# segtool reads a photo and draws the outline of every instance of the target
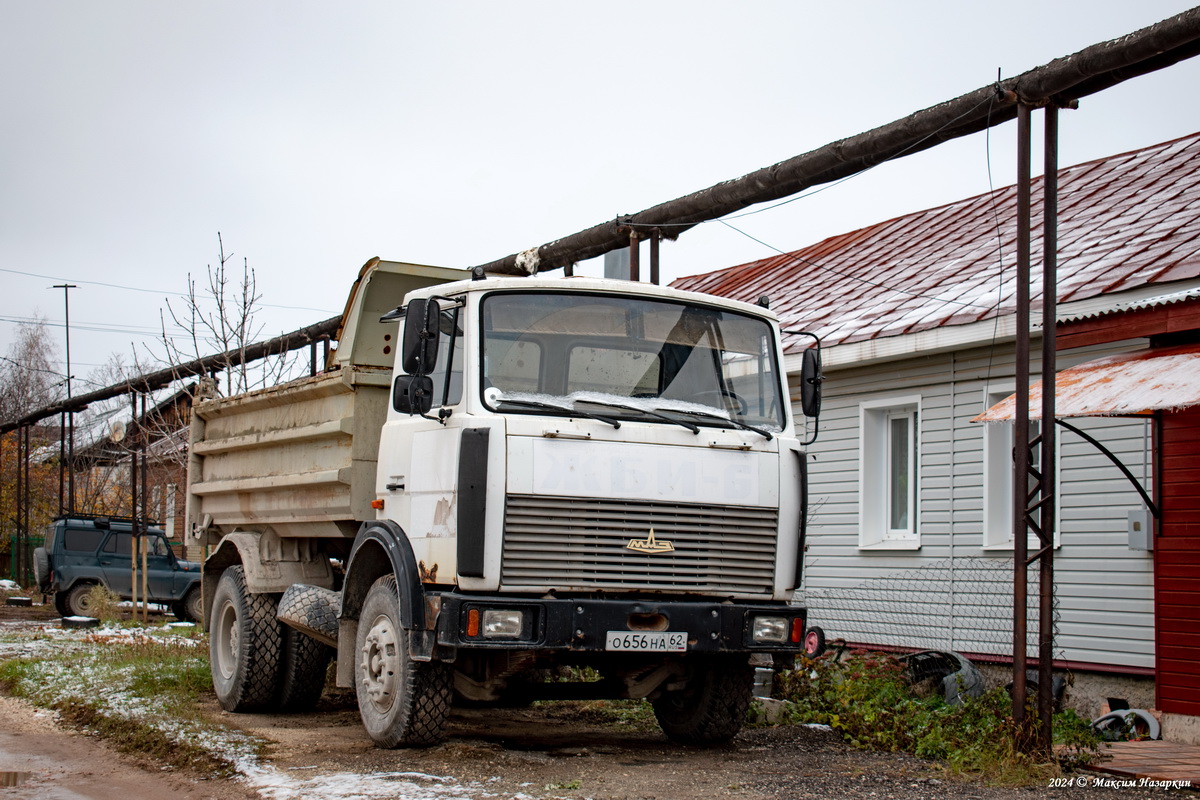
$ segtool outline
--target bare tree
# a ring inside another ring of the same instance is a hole
[[[28,429],[19,429],[0,437],[0,558],[10,558],[8,551],[14,533],[40,530],[58,510],[58,440],[61,432],[57,425],[39,425]],[[57,351],[44,320],[38,319],[33,322],[20,325],[6,356],[0,356],[0,421],[16,420],[61,398],[65,392],[65,376],[54,369]]]
[[[234,254],[225,252],[223,239],[218,232],[218,263],[206,267],[207,286],[199,292],[193,275],[188,273],[186,293],[181,304],[166,301],[166,312],[161,314],[161,341],[165,354],[153,359],[171,364],[179,364],[214,353],[227,353],[223,370],[225,394],[231,395],[278,383],[293,377],[300,357],[293,353],[247,364],[244,357],[246,348],[263,338],[263,326],[255,318],[262,295],[258,293],[255,273],[244,257],[240,275],[229,265]],[[182,331],[181,337],[169,334],[167,316],[172,326]]]
[[[51,340],[44,318],[36,318],[34,322],[18,324],[16,339],[10,346],[7,356],[0,358],[0,422],[14,421],[39,408],[49,405],[62,397],[65,385],[65,376],[54,368],[58,350]]]

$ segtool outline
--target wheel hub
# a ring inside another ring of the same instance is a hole
[[[365,637],[360,656],[360,679],[367,695],[374,706],[382,711],[390,708],[394,697],[398,671],[400,665],[398,643],[393,623],[387,616],[381,616],[374,621]]]
[[[227,604],[221,611],[214,634],[216,644],[217,666],[222,676],[227,680],[233,675],[240,653],[240,628],[237,624],[237,616],[236,611],[231,604]]]

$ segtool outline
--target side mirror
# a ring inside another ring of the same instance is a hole
[[[824,379],[821,369],[821,363],[819,350],[814,348],[803,351],[800,387],[801,409],[805,416],[812,418],[818,417],[821,409],[821,385]]]
[[[434,388],[432,378],[426,375],[398,375],[395,380],[393,390],[393,409],[401,413],[425,415],[431,412]]]
[[[402,366],[405,372],[411,375],[427,375],[432,372],[436,364],[439,332],[440,306],[436,300],[415,299],[408,302],[405,320],[402,348]]]

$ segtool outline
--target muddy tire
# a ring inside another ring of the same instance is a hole
[[[184,596],[181,600],[171,605],[172,612],[177,619],[187,622],[200,622],[202,618],[202,597],[200,585],[196,583]]]
[[[690,677],[682,690],[665,693],[651,703],[663,733],[672,740],[683,744],[707,746],[722,744],[732,739],[740,730],[744,722],[751,699],[754,675],[753,668],[743,661],[719,658],[693,660]]]
[[[233,566],[223,573],[215,590],[210,627],[210,660],[214,689],[221,707],[230,712],[247,712],[271,709],[278,687],[282,642],[281,627],[275,617],[275,596],[248,593],[242,566]]]
[[[375,582],[368,593],[359,620],[355,648],[356,693],[361,717],[368,734],[378,746],[386,748],[430,746],[442,741],[452,694],[452,675],[447,665],[440,662],[416,662],[409,657],[408,632],[401,627],[398,591],[394,575],[385,575]]]
[[[91,594],[92,590],[98,584],[90,583],[78,583],[65,593],[62,606],[67,612],[62,616],[92,617],[95,610],[95,604]]]
[[[61,617],[72,616],[66,602],[67,598],[67,593],[59,591],[55,593],[53,596],[54,607]]]
[[[286,627],[282,628],[282,662],[280,668],[279,691],[273,703],[279,712],[290,713],[309,711],[316,705],[324,690],[327,670],[333,651],[326,645],[297,630]]]

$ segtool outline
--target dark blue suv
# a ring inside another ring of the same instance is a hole
[[[132,522],[129,518],[72,515],[56,519],[46,531],[45,544],[33,553],[39,589],[47,595],[53,594],[56,609],[64,616],[92,616],[90,592],[95,585],[103,585],[124,600],[132,599]],[[200,582],[201,568],[198,563],[178,559],[168,546],[164,531],[152,524],[143,535],[140,550],[146,550],[147,600],[152,603],[168,605],[180,620],[199,621],[202,607]],[[138,593],[141,600],[141,565],[139,557]]]

